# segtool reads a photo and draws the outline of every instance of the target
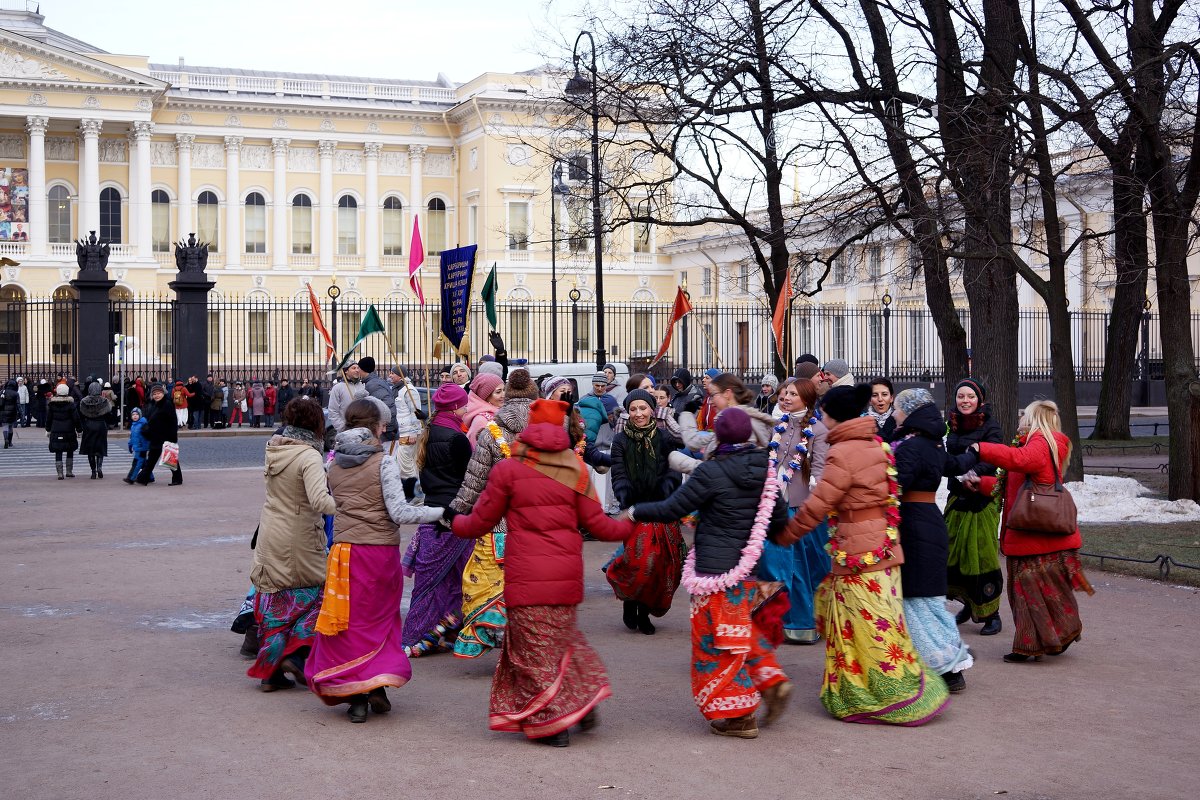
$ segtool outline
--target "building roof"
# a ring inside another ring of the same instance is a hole
[[[105,51],[95,46],[44,25],[44,17],[36,11],[0,8],[0,28],[47,45],[82,54],[107,54]]]
[[[441,88],[453,88],[458,85],[441,76],[435,81],[334,75],[317,73],[303,73],[223,67],[198,66],[183,64],[165,64],[151,63],[148,68],[153,72],[180,73],[245,77],[276,78],[296,80],[321,81],[383,85],[415,86]]]

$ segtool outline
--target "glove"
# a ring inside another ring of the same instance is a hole
[[[498,361],[500,353],[506,353],[505,344],[501,335],[498,331],[491,331],[489,334],[489,341],[492,347],[496,352]]]
[[[702,398],[696,397],[688,401],[684,407],[685,411],[695,414],[701,409],[703,402]]]

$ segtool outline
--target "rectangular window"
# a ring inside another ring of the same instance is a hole
[[[156,311],[156,351],[161,356],[170,356],[173,352],[173,311],[160,309]]]
[[[398,208],[393,210],[385,208],[382,214],[382,255],[387,256],[399,256],[403,254],[403,240],[404,236],[402,211]]]
[[[530,345],[530,311],[526,309],[514,309],[507,313],[510,329],[510,337],[507,343],[510,353],[518,357],[527,357]]]
[[[439,255],[446,247],[446,234],[447,214],[446,210],[438,210],[432,209],[427,212],[428,237],[425,241],[427,255]]]
[[[914,368],[925,367],[925,320],[923,315],[913,313],[909,318],[909,341],[910,363]]]
[[[212,355],[217,355],[221,353],[221,312],[217,311],[210,311],[206,313],[208,320],[207,337],[208,354]]]
[[[316,351],[316,334],[311,311],[293,313],[293,352],[297,355],[310,355]]]
[[[871,314],[868,319],[868,333],[870,353],[870,361],[875,369],[879,369],[883,359],[883,322],[881,314]]]
[[[479,220],[479,209],[478,205],[470,205],[468,208],[468,222],[467,239],[469,243],[479,244],[478,230]]]
[[[793,346],[793,350],[798,353],[809,352],[813,350],[812,333],[810,319],[807,315],[803,316],[791,315],[792,323],[795,334],[795,338]]]
[[[12,303],[0,310],[0,354],[11,355],[19,355],[21,351],[23,313],[21,304]]]
[[[507,248],[511,251],[524,251],[528,249],[529,239],[530,207],[529,203],[523,202],[507,203],[508,218],[507,225]]]
[[[633,348],[635,352],[653,355],[656,348],[654,328],[654,316],[652,310],[634,310],[634,325]]]
[[[357,255],[358,211],[357,207],[338,207],[337,212],[337,255]]]
[[[847,254],[843,253],[834,259],[831,265],[831,276],[833,284],[845,284],[848,280]]]
[[[867,266],[868,278],[874,281],[879,279],[882,274],[882,248],[878,246],[873,246],[868,249],[867,254]]]
[[[254,355],[264,355],[270,352],[270,336],[269,319],[270,311],[249,311],[247,322],[247,339],[248,353]]]
[[[384,322],[386,327],[386,336],[392,352],[398,355],[407,353],[407,344],[406,313],[390,311],[385,314]]]
[[[577,338],[575,346],[576,351],[585,355],[590,352],[592,348],[591,339],[591,333],[593,321],[593,312],[587,311],[579,311],[577,319]]]
[[[748,294],[750,290],[750,282],[749,278],[750,274],[750,267],[744,264],[739,267],[738,282],[738,290],[743,294]]]
[[[712,323],[705,322],[702,326],[705,333],[702,346],[703,354],[702,364],[711,364],[715,363],[715,355],[714,355],[711,342],[715,341],[714,338],[714,327]]]
[[[846,331],[845,318],[842,316],[836,316],[831,321],[832,352],[837,353],[846,353]]]
[[[245,252],[251,254],[266,253],[266,205],[251,205],[247,204],[245,208]]]
[[[586,181],[590,179],[589,167],[590,155],[586,154],[576,154],[569,157],[568,162],[568,179],[572,181]]]
[[[169,230],[170,226],[171,207],[169,203],[154,202],[152,206],[152,248],[154,252],[170,252],[171,246]]]
[[[220,205],[213,203],[198,203],[197,208],[197,237],[199,241],[208,243],[210,252],[218,252],[218,224]]]
[[[297,206],[293,205],[291,217],[292,221],[292,232],[291,245],[293,254],[313,254],[313,215],[311,206]]]
[[[74,353],[73,345],[75,337],[76,306],[74,302],[54,302],[53,307],[52,318],[53,332],[52,355],[70,355]]]
[[[712,295],[713,291],[712,267],[703,267],[701,273],[702,282],[701,293],[702,295],[707,297]]]
[[[566,202],[568,221],[568,247],[571,252],[580,253],[589,251],[591,218],[590,203],[581,199],[571,198]]]
[[[348,310],[339,313],[337,345],[342,353],[350,347],[356,339],[362,321],[362,312],[355,310]],[[361,351],[358,355],[362,355]]]

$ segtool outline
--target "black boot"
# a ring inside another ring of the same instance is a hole
[[[66,478],[74,478],[75,476],[73,472],[73,454],[68,454],[66,458]]]
[[[13,436],[13,432],[10,430],[4,432],[4,449],[8,449],[12,447]]]
[[[102,470],[102,466],[104,457],[99,455],[95,456],[95,463],[96,477],[99,479],[103,479],[104,475]]]
[[[1002,622],[998,613],[988,618],[984,626],[981,630],[980,635],[987,636],[999,634],[1002,629]]]
[[[252,624],[246,630],[243,642],[239,651],[241,655],[251,658],[257,657],[260,644],[258,634],[258,626]]]
[[[90,479],[97,479],[97,470],[96,463],[94,455],[88,454],[88,461],[91,474],[90,475]]]
[[[351,697],[348,712],[350,722],[355,723],[365,723],[368,715],[368,700],[366,694],[359,694]]]
[[[971,612],[968,604],[964,603],[963,608],[956,614],[955,621],[957,625],[961,625],[967,622],[971,619]]]
[[[639,603],[637,606],[638,610],[637,625],[638,630],[645,635],[654,635],[656,631],[655,627],[651,622],[649,616],[649,608],[644,604]]]
[[[638,604],[634,601],[627,600],[623,602],[623,622],[626,628],[632,631],[637,629],[638,625]]]

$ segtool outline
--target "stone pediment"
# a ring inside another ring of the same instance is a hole
[[[15,86],[86,90],[90,91],[98,87],[127,90],[164,91],[168,84],[137,72],[112,65],[88,56],[52,47],[4,30],[0,30],[0,86]]]

